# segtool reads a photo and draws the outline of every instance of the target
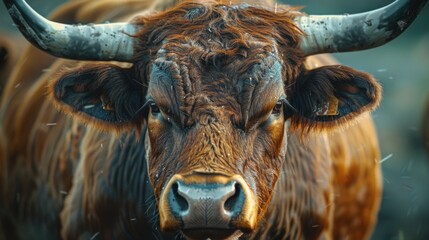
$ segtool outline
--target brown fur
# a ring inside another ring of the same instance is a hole
[[[20,37],[10,37],[0,36],[0,97],[4,89],[7,81],[18,59],[21,54],[22,50],[21,46],[25,44],[23,39]]]
[[[157,228],[156,200],[173,174],[200,171],[243,176],[257,196],[259,226],[245,237],[259,239],[364,239],[369,237],[376,220],[381,188],[378,145],[372,121],[366,112],[374,109],[380,100],[381,89],[371,76],[349,68],[335,66],[312,70],[312,63],[335,64],[332,60],[321,57],[304,58],[298,47],[302,34],[293,23],[294,9],[284,9],[274,14],[271,8],[223,6],[216,2],[187,1],[167,11],[132,19],[145,27],[136,37],[141,41],[133,67],[97,63],[92,65],[54,59],[31,47],[24,55],[32,57],[21,64],[9,82],[1,102],[0,160],[1,204],[7,207],[0,210],[4,235],[16,239],[37,235],[44,238],[85,239],[100,235],[103,239],[135,237],[162,237]],[[133,15],[137,10],[160,11],[167,6],[159,3],[111,1],[105,5],[100,0],[90,3],[75,1],[66,6],[53,18],[59,20],[93,22]],[[312,110],[327,99],[322,96],[338,92],[345,94],[336,96],[345,102],[350,95],[359,94],[356,104],[359,108],[337,118],[314,116]],[[113,121],[106,123],[78,108],[79,97],[64,103],[66,94],[95,92],[100,95],[91,95],[91,103],[103,105]],[[280,115],[270,114],[279,97],[284,95],[298,110],[291,119],[285,119],[290,109],[284,108]],[[144,101],[147,96],[151,97],[162,111],[162,115],[152,114]],[[352,78],[367,92],[362,93],[351,85],[336,85]],[[130,100],[135,92],[143,96],[139,101]],[[71,118],[52,110],[54,104]],[[79,84],[67,83],[69,78],[80,79]],[[321,93],[320,97],[309,97],[308,93]],[[344,127],[342,131],[332,129],[338,124]],[[50,99],[44,97],[48,84]],[[277,70],[281,66],[280,75],[271,77]],[[123,78],[132,79],[132,83],[123,83]],[[359,115],[362,120],[350,127]],[[87,73],[93,82],[84,81]],[[161,78],[166,71],[171,78]],[[49,66],[50,72],[39,72]],[[310,84],[315,78],[320,85]],[[19,89],[12,87],[21,82]],[[124,92],[119,87],[128,86]]]

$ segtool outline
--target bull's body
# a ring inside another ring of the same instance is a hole
[[[79,63],[56,59],[31,47],[24,55],[7,85],[2,97],[0,111],[0,178],[1,184],[0,209],[1,219],[0,238],[9,239],[57,239],[61,236],[66,239],[121,239],[141,239],[158,238],[163,235],[159,230],[155,198],[147,175],[146,156],[144,144],[146,135],[105,133],[83,124],[55,110],[53,104],[46,97],[46,89],[51,77],[59,72],[66,66],[74,66]],[[370,115],[365,113],[360,121],[346,130],[333,133],[311,133],[301,139],[299,132],[291,132],[288,137],[288,148],[287,157],[282,166],[282,171],[264,219],[250,237],[257,239],[364,239],[369,237],[375,223],[380,201],[381,179],[378,161],[380,157],[376,134]],[[54,15],[55,20],[65,22],[100,22],[122,18],[144,8],[152,9],[165,7],[158,4],[134,3],[95,1],[93,5],[75,1]],[[312,67],[336,63],[327,56],[308,57],[307,64]],[[94,8],[102,2],[106,9]],[[163,237],[174,237],[174,233]],[[118,10],[111,15],[113,9]]]

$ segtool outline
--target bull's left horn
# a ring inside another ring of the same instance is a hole
[[[324,53],[343,52],[361,50],[372,48],[382,45],[397,37],[410,25],[427,2],[427,0],[396,0],[396,1],[382,8],[363,13],[350,15],[321,15],[299,16],[295,19],[296,23],[306,35],[301,44],[301,48],[307,56],[320,53]]]
[[[52,55],[63,58],[79,60],[120,61],[131,62],[134,54],[134,39],[130,35],[135,34],[138,30],[138,26],[127,23],[117,23],[89,25],[70,25],[53,22],[46,19],[33,10],[24,0],[3,0],[14,22],[22,33],[33,45],[46,52]]]

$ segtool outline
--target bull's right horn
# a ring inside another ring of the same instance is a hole
[[[396,0],[396,1],[382,8],[367,12],[358,14],[346,15],[321,15],[299,16],[295,19],[296,24],[303,30],[306,35],[301,44],[301,48],[307,56],[320,53],[344,52],[362,50],[376,47],[386,43],[400,35],[413,21],[425,5],[428,0]]]
[[[85,25],[70,25],[53,22],[46,19],[33,10],[24,0],[3,0],[11,17],[21,32],[33,45],[50,54],[58,57],[70,59],[81,60],[115,61],[132,62],[134,55],[134,38],[130,36],[133,35],[139,30],[139,26],[128,23],[95,24]]]

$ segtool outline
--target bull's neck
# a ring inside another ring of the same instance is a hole
[[[287,239],[318,239],[329,236],[329,232],[331,227],[326,220],[332,213],[332,194],[330,173],[331,171],[331,165],[324,136],[313,136],[311,139],[303,140],[296,134],[290,133],[288,141],[288,148],[285,160],[269,206],[264,218],[255,234],[255,239],[274,239],[288,237]],[[326,205],[320,208],[316,207]]]

